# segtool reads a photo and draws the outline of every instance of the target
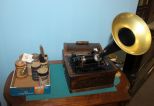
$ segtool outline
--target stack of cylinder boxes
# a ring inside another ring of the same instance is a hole
[[[42,84],[47,84],[48,82],[49,69],[48,64],[48,59],[47,55],[37,54],[32,54],[32,61],[28,62],[27,61],[23,61],[23,59],[22,58],[16,61],[15,65],[16,67],[16,77],[19,78],[26,78],[28,76],[32,76],[33,81],[38,81]],[[23,57],[22,55],[21,57]]]

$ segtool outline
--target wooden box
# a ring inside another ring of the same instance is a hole
[[[41,85],[39,81],[34,81],[32,77],[32,75],[27,75],[26,77],[22,78],[18,78],[16,72],[16,70],[14,69],[12,78],[10,86],[10,92],[11,96],[25,96],[29,95],[42,94],[49,94],[51,90],[51,82],[50,73],[50,69],[49,64],[47,64],[48,70],[47,80],[45,84]],[[48,63],[48,55],[45,55],[47,63]],[[30,68],[32,66],[32,62],[28,64],[30,64]],[[28,73],[28,68],[27,71]],[[35,52],[34,54],[36,54]],[[31,70],[32,72],[32,69]]]
[[[79,42],[75,43],[64,43],[63,57],[65,70],[65,74],[69,88],[71,92],[75,92],[88,90],[102,88],[106,87],[110,87],[113,86],[115,74],[117,70],[117,69],[111,61],[106,57],[105,56],[105,60],[108,64],[108,69],[106,70],[96,71],[84,73],[75,73],[72,67],[71,68],[71,64],[69,60],[69,59],[72,54],[73,53],[77,55],[87,55],[93,48],[97,48],[98,50],[102,51],[101,45],[98,43],[91,43],[85,42],[87,43],[80,42],[82,43]]]

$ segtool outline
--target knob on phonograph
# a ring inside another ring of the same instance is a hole
[[[121,49],[127,53],[134,55],[141,55],[148,51],[151,45],[151,33],[146,23],[138,16],[132,13],[122,13],[118,15],[117,15],[113,21],[112,26],[112,34],[114,41],[109,44],[104,50],[104,53],[101,55],[104,56],[116,51],[121,48]]]

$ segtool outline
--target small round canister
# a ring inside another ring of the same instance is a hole
[[[27,77],[26,63],[26,62],[19,60],[17,60],[15,64],[16,68],[16,77],[21,78]]]
[[[32,72],[31,65],[30,63],[27,63],[27,71],[29,76],[32,76]]]
[[[45,84],[48,82],[48,75],[49,73],[48,68],[44,67],[42,67],[37,70],[38,74],[41,79],[42,83]]]
[[[44,61],[46,62],[41,62],[41,67],[49,68],[48,67],[48,61]]]
[[[32,72],[32,78],[34,81],[38,81],[39,79],[38,72],[37,71],[40,67],[41,65],[39,61],[35,61],[31,63],[33,64],[31,66]]]

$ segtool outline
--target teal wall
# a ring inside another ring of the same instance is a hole
[[[103,46],[107,45],[109,37],[111,34],[111,26],[113,18],[118,14],[122,12],[133,12],[135,13],[137,5],[138,0],[0,0],[0,80],[1,78],[0,85],[0,101],[5,105],[4,99],[2,95],[3,93],[3,89],[6,79],[8,75],[14,68],[14,64],[19,55],[25,52],[28,53],[39,52],[39,45],[42,44],[45,49],[45,51],[49,56],[49,60],[62,59],[62,50],[64,42],[74,42],[78,40],[87,40],[91,42],[100,42]]]

